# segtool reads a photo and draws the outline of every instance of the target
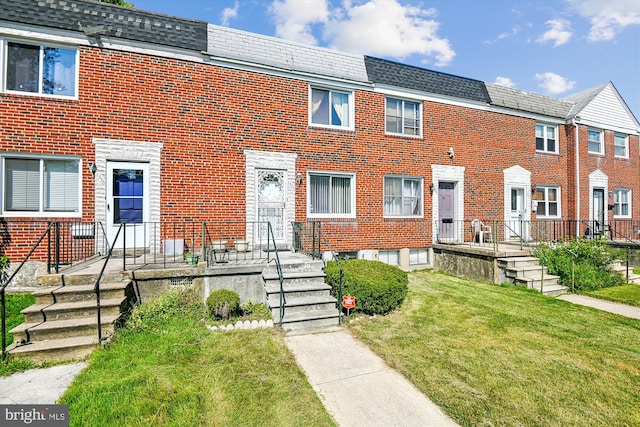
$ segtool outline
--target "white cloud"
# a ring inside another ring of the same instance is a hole
[[[539,86],[547,93],[555,95],[571,90],[575,86],[576,82],[568,79],[557,74],[550,72],[543,73],[539,73],[535,75],[535,79],[539,82]]]
[[[231,20],[237,17],[238,13],[239,6],[239,2],[235,0],[234,7],[232,8],[226,8],[222,11],[221,16],[221,25],[224,26],[229,26],[230,20]]]
[[[521,31],[521,27],[519,26],[515,26],[508,32],[504,32],[500,34],[494,39],[487,40],[483,41],[483,44],[492,44],[500,40],[503,40],[517,35]]]
[[[351,0],[343,0],[341,6],[330,10],[327,0],[274,0],[270,9],[275,18],[277,35],[286,39],[314,44],[318,42],[312,31],[312,24],[323,24],[323,42],[332,48],[349,52],[402,59],[408,56],[416,54],[435,59],[435,65],[442,66],[449,64],[456,55],[448,39],[438,36],[440,23],[435,20],[436,10],[401,4],[401,0],[360,0],[356,3]]]
[[[589,19],[591,27],[588,37],[589,41],[602,41],[611,40],[628,25],[640,25],[640,7],[637,0],[568,0],[576,11],[583,17]]]
[[[548,20],[545,24],[550,27],[547,31],[535,41],[539,43],[544,43],[550,41],[554,43],[554,47],[560,46],[567,43],[570,39],[572,37],[571,24],[568,20],[562,19],[558,19],[554,20]]]
[[[506,87],[512,88],[516,86],[516,85],[514,81],[507,77],[497,76],[494,82],[494,84]]]
[[[312,31],[312,24],[326,23],[329,17],[328,4],[328,0],[274,0],[270,6],[269,11],[274,19],[276,27],[276,35],[287,40],[295,41],[306,44],[316,45],[318,42]]]

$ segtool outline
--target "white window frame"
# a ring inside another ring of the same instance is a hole
[[[538,122],[536,125],[536,152],[552,153],[557,154],[559,153],[558,132],[558,126],[546,123]],[[554,150],[549,150],[549,128],[552,128],[555,136],[554,143],[555,147]],[[538,128],[542,128],[542,136],[544,147],[543,149],[539,149],[537,145],[538,133]]]
[[[385,98],[385,133],[392,135],[399,135],[416,138],[421,138],[423,133],[422,128],[422,102],[420,101],[399,98],[389,96]],[[388,106],[388,102],[390,100],[402,103],[400,107],[401,114],[400,118],[402,123],[400,132],[395,132],[388,129],[388,123],[387,118],[389,117]],[[417,125],[415,134],[405,132],[405,119],[406,121],[405,112],[405,103],[417,104]]]
[[[380,250],[378,253],[378,261],[391,265],[398,266],[400,265],[400,254],[399,250]]]
[[[386,218],[422,218],[424,215],[424,182],[423,178],[419,177],[388,175],[383,177],[383,216]],[[405,181],[418,181],[419,185],[418,194],[418,203],[420,210],[420,214],[392,214],[387,212],[387,204],[386,202],[388,197],[401,197],[401,205],[404,209],[405,197],[412,197],[404,194],[405,185]],[[387,188],[387,179],[400,180],[402,194],[398,195],[386,194]]]
[[[536,203],[536,209],[535,211],[538,218],[561,218],[561,191],[560,186],[548,185],[537,185],[535,191],[534,197],[536,197],[535,201]],[[549,203],[557,203],[557,215],[549,215]],[[555,190],[557,201],[549,201],[549,190]],[[541,204],[545,206],[545,213],[543,214],[538,213],[538,208]],[[543,192],[545,198],[541,200],[537,199],[539,192]]]
[[[354,94],[353,90],[319,86],[311,86],[310,84],[308,95],[309,103],[308,101],[309,126],[316,127],[347,130],[354,130],[354,116],[355,112],[354,103]],[[313,122],[314,107],[313,104],[313,91],[316,90],[329,92],[329,103],[330,105],[333,94],[343,94],[347,95],[348,103],[348,119],[346,124],[336,125],[331,123],[331,111],[329,111],[329,124]]]
[[[632,193],[630,189],[622,188],[615,188],[614,191],[614,208],[613,213],[615,218],[631,218],[632,216],[631,211]],[[621,214],[621,208],[624,203],[620,201],[620,197],[624,192],[627,197],[626,206],[627,204],[627,214]]]
[[[615,133],[614,136],[614,156],[620,158],[629,158],[629,140],[628,135],[623,134],[619,133]],[[621,147],[624,149],[624,154],[620,155],[617,153],[617,149]],[[623,141],[623,145],[616,144],[620,139],[620,137]]]
[[[79,58],[80,60],[79,49],[77,46],[45,42],[27,39],[16,39],[11,38],[7,39],[1,39],[1,62],[2,66],[1,79],[1,89],[3,93],[30,96],[44,97],[60,99],[74,100],[78,100],[79,82]],[[7,84],[8,80],[9,52],[8,44],[13,43],[39,47],[38,82],[38,90],[34,92],[9,89]],[[44,64],[44,48],[63,49],[69,50],[75,52],[74,63],[74,80],[73,95],[60,95],[44,93],[43,90]]]
[[[602,130],[598,129],[589,128],[588,131],[588,136],[587,140],[588,148],[588,152],[593,154],[597,154],[604,155],[604,133]],[[591,148],[591,143],[596,141],[592,139],[591,138],[592,133],[598,133],[599,137],[599,141],[598,142],[600,151],[592,151]]]
[[[307,176],[307,218],[356,218],[356,178],[355,174],[351,173],[324,171],[308,171]],[[351,212],[347,213],[312,213],[312,189],[311,178],[314,176],[320,176],[334,178],[346,178],[350,179],[350,200]]]
[[[423,265],[428,264],[428,249],[424,248],[409,249],[409,265]]]
[[[82,217],[82,172],[83,163],[81,158],[72,156],[61,156],[32,154],[0,153],[0,212],[3,216],[7,217],[62,218],[77,218]],[[37,211],[26,211],[6,210],[6,181],[5,177],[6,171],[6,159],[14,159],[35,160],[39,160],[39,194],[38,198],[39,202],[39,206]],[[49,211],[44,208],[45,187],[44,176],[44,162],[48,160],[76,161],[78,170],[78,184],[77,182],[78,193],[76,198],[78,206],[74,211]]]

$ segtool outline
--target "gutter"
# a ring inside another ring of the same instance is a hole
[[[575,184],[576,192],[576,216],[577,226],[580,222],[580,208],[581,204],[580,193],[580,183],[579,148],[579,132],[578,125],[574,116],[571,122],[574,127],[575,131],[575,152],[576,186]],[[576,229],[577,235],[579,235],[578,230],[578,226]]]

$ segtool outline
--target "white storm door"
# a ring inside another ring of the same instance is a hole
[[[510,204],[511,205],[507,228],[507,233],[510,238],[525,238],[528,234],[528,224],[525,223],[525,195],[524,188],[511,188]]]
[[[129,248],[139,248],[148,247],[150,238],[145,233],[149,219],[149,163],[107,162],[107,170],[106,231],[108,243],[118,249]],[[114,240],[122,223],[127,228],[122,230],[115,245]]]
[[[285,236],[286,212],[285,207],[286,195],[285,186],[286,171],[282,170],[256,169],[257,209],[257,219],[260,225],[258,228],[258,236],[256,236],[256,243],[266,244],[268,235],[266,222],[270,223],[276,243],[285,243]]]

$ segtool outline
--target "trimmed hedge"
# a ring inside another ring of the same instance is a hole
[[[358,260],[341,260],[340,264],[344,271],[342,295],[356,296],[356,306],[352,311],[370,314],[386,314],[400,306],[406,297],[408,290],[408,277],[407,273],[396,267],[378,261]],[[325,282],[333,287],[331,292],[334,297],[338,297],[339,278],[340,274],[336,261],[330,261],[325,268],[326,277]]]
[[[219,289],[211,292],[206,301],[207,310],[210,317],[216,320],[226,320],[240,312],[240,297],[238,293],[227,289]]]

